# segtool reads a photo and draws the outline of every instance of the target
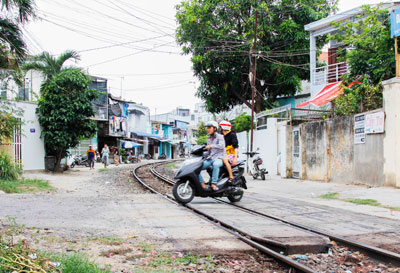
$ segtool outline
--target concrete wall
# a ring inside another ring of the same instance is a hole
[[[322,121],[304,123],[300,125],[302,165],[301,179],[313,180],[349,184],[364,184],[374,186],[381,186],[383,181],[383,142],[384,134],[374,134],[366,135],[366,140],[364,144],[354,144],[354,116],[348,116]]]
[[[383,95],[384,101],[384,106],[386,117],[385,125],[384,148],[383,152],[384,156],[384,185],[400,187],[400,145],[399,141],[400,137],[400,95],[400,78],[395,78],[383,83],[384,89]]]
[[[38,121],[38,117],[35,112],[37,107],[36,103],[22,102],[17,102],[17,106],[23,109],[24,113],[23,117],[22,134],[22,163],[24,171],[31,170],[44,170],[44,161],[45,153],[44,142],[41,137],[41,128]]]

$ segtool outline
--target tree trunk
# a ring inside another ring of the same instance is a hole
[[[255,107],[254,109],[255,113],[259,113],[265,110],[264,104],[264,100],[260,95],[256,93],[255,103]]]
[[[62,158],[62,154],[63,150],[61,149],[58,154],[57,159],[56,165],[53,171],[53,172],[57,172],[59,170],[60,166],[61,158]]]

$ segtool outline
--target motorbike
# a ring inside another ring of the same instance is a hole
[[[73,162],[71,163],[70,168],[74,168],[77,165],[82,165],[88,167],[90,166],[90,164],[86,156],[82,156],[81,154],[76,154],[73,158]]]
[[[209,188],[205,189],[202,186],[199,180],[199,175],[202,170],[203,162],[207,159],[204,153],[205,151],[205,146],[196,145],[192,150],[190,158],[186,159],[174,178],[178,180],[174,185],[173,190],[173,196],[178,202],[186,204],[192,201],[195,196],[204,197],[227,197],[232,202],[239,202],[242,198],[244,193],[242,189],[247,189],[246,181],[244,177],[245,161],[238,161],[237,165],[232,168],[234,176],[233,182],[228,182],[229,176],[225,166],[221,167],[217,186],[220,190],[215,191]],[[211,178],[211,169],[207,170]]]
[[[263,180],[267,179],[265,175],[268,174],[268,171],[262,166],[263,162],[258,152],[248,152],[243,154],[249,155],[250,159],[253,159],[249,161],[252,163],[252,167],[250,168],[250,172],[254,179],[256,179],[259,177]],[[255,156],[256,156],[254,159],[252,158]]]
[[[129,163],[139,163],[140,161],[139,157],[132,155],[128,155],[127,158]]]
[[[167,159],[167,158],[166,154],[161,154],[158,158],[159,160],[163,160]]]

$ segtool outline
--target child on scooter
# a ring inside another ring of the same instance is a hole
[[[234,166],[237,164],[238,154],[238,147],[239,149],[236,133],[231,131],[232,126],[230,122],[225,120],[220,122],[220,127],[224,136],[226,148],[226,155],[223,159],[224,165],[225,165],[229,175],[229,179],[228,182],[232,182],[234,178],[232,170],[232,166]]]

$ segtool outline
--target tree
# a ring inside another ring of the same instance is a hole
[[[57,58],[53,56],[48,52],[44,52],[38,55],[34,56],[31,60],[27,62],[22,65],[22,69],[25,71],[32,70],[30,69],[41,71],[46,79],[41,88],[42,93],[46,86],[52,78],[54,76],[58,74],[64,70],[69,68],[64,66],[65,62],[72,59],[79,60],[80,58],[79,54],[75,51],[71,50],[67,50],[59,56]]]
[[[69,68],[64,70],[57,75],[54,75],[45,87],[45,91],[38,104],[37,112],[39,116],[39,122],[42,128],[42,136],[45,142],[46,154],[56,156],[56,165],[55,170],[59,169],[61,158],[65,156],[68,148],[76,146],[82,138],[90,138],[96,131],[96,123],[89,118],[94,115],[94,111],[91,102],[97,96],[96,91],[88,88],[89,84],[89,78],[78,69]]]
[[[236,132],[248,131],[251,130],[251,116],[246,114],[247,113],[242,113],[242,114],[235,118],[233,122],[234,124],[234,128]]]
[[[206,127],[204,126],[204,122],[201,122],[198,127],[196,134],[197,140],[197,144],[201,145],[205,143],[206,143],[207,139],[207,135],[208,135]]]
[[[390,15],[388,10],[383,10],[378,7],[363,6],[364,13],[357,18],[356,22],[348,21],[334,24],[338,29],[337,33],[328,38],[334,40],[345,45],[352,49],[347,52],[342,53],[341,61],[348,61],[350,71],[349,75],[351,79],[356,79],[362,76],[367,76],[371,84],[378,85],[384,80],[394,77],[395,73],[394,42],[390,35]]]
[[[309,33],[304,30],[304,25],[328,16],[336,7],[336,0],[285,0],[279,1],[259,0],[255,6],[255,0],[184,0],[177,8],[176,17],[179,25],[177,31],[177,41],[183,48],[184,53],[193,55],[192,60],[194,73],[200,80],[200,86],[197,92],[197,96],[204,100],[208,111],[214,113],[226,111],[238,104],[245,104],[250,107],[251,89],[249,78],[249,54],[254,36],[255,15],[255,9],[258,9],[259,17],[257,47],[257,55],[256,112],[264,110],[266,104],[275,100],[278,95],[293,95],[300,87],[300,79],[309,79]],[[321,47],[325,44],[322,37],[317,42],[317,47]]]
[[[1,10],[2,14],[0,17],[0,68],[9,68],[9,59],[15,57],[17,62],[23,60],[26,54],[26,44],[25,44],[20,26],[34,16],[35,11],[34,6],[34,2],[31,0],[1,0]]]
[[[360,82],[360,84],[355,84],[350,88],[346,88],[343,95],[334,100],[335,110],[335,114],[340,115],[347,115],[376,109],[382,107],[382,93],[383,89],[381,82],[395,76],[394,40],[390,36],[390,15],[388,10],[383,10],[378,7],[363,6],[364,13],[356,18],[355,22],[349,21],[333,24],[338,28],[338,32],[334,35],[330,36],[329,39],[335,40],[351,48],[351,50],[342,54],[341,61],[348,61],[349,73],[346,75],[345,86],[354,81]]]

